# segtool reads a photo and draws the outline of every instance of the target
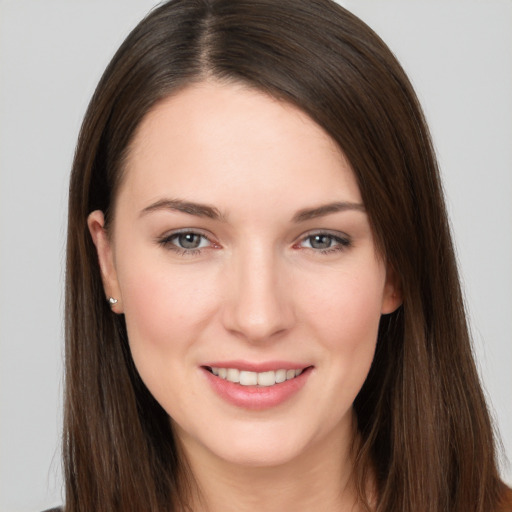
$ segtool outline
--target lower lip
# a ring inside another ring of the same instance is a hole
[[[298,376],[292,379],[270,386],[245,386],[225,380],[212,374],[208,369],[202,368],[210,384],[215,392],[224,400],[238,407],[253,410],[261,410],[275,407],[283,403],[299,392],[306,382],[311,372],[312,367],[308,367]]]

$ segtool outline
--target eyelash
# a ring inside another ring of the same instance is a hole
[[[180,247],[173,242],[181,236],[191,235],[200,237],[204,240],[209,242],[210,246],[216,245],[205,235],[203,233],[191,230],[183,230],[181,231],[174,232],[158,240],[158,242],[161,246],[165,248],[173,251],[180,256],[191,256],[198,255],[207,247],[191,248],[186,248]]]
[[[302,247],[306,249],[313,251],[315,254],[326,255],[338,252],[341,252],[349,248],[352,244],[350,238],[345,236],[340,236],[340,233],[334,234],[329,232],[321,231],[317,231],[319,232],[310,233],[302,238],[294,247],[300,247],[305,242],[309,240],[311,245],[311,239],[318,237],[324,237],[329,239],[331,244],[333,243],[336,245],[332,245],[324,249],[319,249],[312,247]]]
[[[158,243],[163,247],[173,251],[180,256],[193,256],[201,254],[205,248],[212,247],[219,247],[203,233],[191,230],[176,231],[159,239]],[[325,255],[343,251],[350,247],[352,243],[349,237],[343,237],[338,234],[328,233],[330,232],[319,231],[307,235],[301,238],[293,247],[307,249],[317,254]],[[187,235],[197,236],[207,241],[210,245],[205,247],[191,248],[187,248],[179,247],[174,241],[180,237]],[[313,247],[303,247],[302,244],[307,241],[311,241],[315,237],[324,237],[329,239],[331,244],[334,243],[335,245],[322,249],[317,249]]]

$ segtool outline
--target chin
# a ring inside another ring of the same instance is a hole
[[[315,432],[309,432],[305,425],[298,429],[295,421],[294,425],[259,422],[250,422],[249,424],[233,425],[225,429],[220,429],[216,431],[210,431],[208,438],[199,441],[213,457],[241,467],[254,468],[275,467],[285,465],[301,458],[315,442]]]
[[[290,463],[299,458],[303,450],[299,447],[289,446],[277,443],[264,446],[251,444],[248,447],[247,442],[245,446],[232,445],[225,453],[218,454],[227,462],[241,467],[252,468],[266,468],[282,466]]]

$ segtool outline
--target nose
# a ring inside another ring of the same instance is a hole
[[[263,342],[267,340],[272,340],[290,330],[295,321],[291,291],[286,281],[286,270],[279,257],[270,250],[261,249],[256,251],[253,246],[250,251],[242,251],[231,261],[228,280],[230,290],[223,314],[224,327],[232,333],[250,342]]]

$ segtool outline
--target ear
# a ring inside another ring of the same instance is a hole
[[[90,233],[97,252],[103,285],[107,301],[112,298],[118,301],[110,306],[115,313],[123,313],[122,304],[122,299],[115,266],[111,242],[107,232],[104,227],[104,213],[98,209],[89,214],[87,222]]]
[[[389,314],[394,312],[402,304],[403,298],[401,283],[398,275],[394,268],[389,264],[387,264],[386,273],[386,281],[384,289],[381,312],[381,314]]]

